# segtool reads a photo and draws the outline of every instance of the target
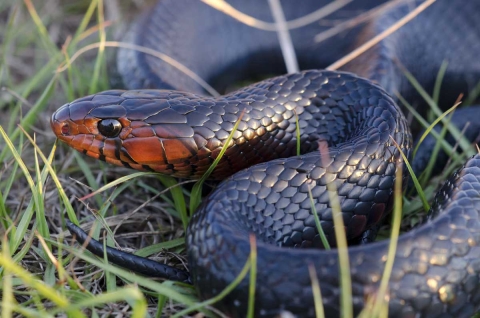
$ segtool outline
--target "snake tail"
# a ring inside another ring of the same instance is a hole
[[[162,264],[147,258],[141,257],[109,247],[104,248],[103,244],[96,240],[88,236],[88,234],[79,227],[70,221],[66,220],[66,225],[71,233],[76,236],[77,241],[81,244],[83,244],[88,241],[86,248],[92,253],[98,257],[102,257],[106,254],[109,261],[126,269],[131,270],[148,277],[153,277],[162,278],[174,281],[184,282],[182,283],[192,284],[190,276],[188,272],[174,268],[174,267]]]

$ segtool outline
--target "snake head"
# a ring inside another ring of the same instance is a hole
[[[61,107],[52,115],[51,126],[56,136],[71,147],[91,157],[102,160],[115,165],[124,166],[139,170],[155,171],[182,177],[192,177],[192,169],[195,169],[194,161],[202,160],[198,155],[199,148],[203,147],[206,143],[198,138],[194,138],[194,132],[192,127],[188,122],[188,113],[194,110],[185,106],[179,107],[172,101],[181,97],[179,92],[156,90],[146,90],[130,91],[112,90],[89,96],[76,100]],[[193,171],[199,173],[203,171]]]

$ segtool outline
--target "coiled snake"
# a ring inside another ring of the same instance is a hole
[[[441,63],[448,60],[441,100],[450,106],[460,93],[468,93],[480,79],[480,68],[477,56],[480,51],[480,2],[471,0],[438,0],[414,20],[358,58],[345,66],[344,70],[358,74],[320,70],[369,37],[381,32],[421,2],[417,1],[401,2],[367,23],[318,44],[313,39],[327,27],[314,23],[290,30],[301,68],[310,70],[271,78],[219,97],[208,97],[198,83],[167,63],[133,50],[122,50],[119,55],[119,70],[130,91],[112,90],[79,99],[63,106],[51,117],[52,129],[61,141],[89,156],[115,164],[141,170],[156,171],[183,178],[200,177],[217,156],[238,120],[240,125],[212,177],[219,179],[231,175],[207,198],[192,217],[186,235],[189,273],[109,248],[109,261],[144,274],[193,283],[202,299],[219,294],[238,275],[250,253],[250,234],[255,233],[258,251],[255,308],[256,316],[274,316],[285,310],[299,316],[313,316],[315,311],[308,265],[313,263],[320,285],[326,317],[340,316],[338,251],[308,248],[322,246],[315,224],[309,192],[328,240],[335,245],[332,211],[326,184],[336,184],[347,237],[352,241],[380,222],[390,210],[397,162],[401,162],[399,149],[408,154],[413,144],[407,122],[393,97],[397,91],[409,101],[419,96],[404,78],[400,64],[411,72],[430,91]],[[480,309],[480,158],[477,154],[447,181],[435,198],[428,221],[400,237],[388,291],[389,313],[392,317],[443,316],[467,317]],[[201,2],[192,0],[163,0],[139,20],[127,37],[136,44],[153,48],[177,59],[220,90],[228,83],[257,74],[282,72],[280,49],[274,32],[251,28]],[[378,289],[389,241],[349,247],[354,312],[358,313],[365,305],[365,300]],[[216,306],[233,316],[245,316],[247,307],[249,282],[247,278]],[[287,1],[282,2],[287,20],[296,19],[319,8],[325,3],[304,0],[298,3]],[[261,20],[271,20],[267,1],[233,1],[233,6]],[[331,15],[331,19],[346,19],[381,2],[377,1],[355,1]],[[103,245],[92,240],[87,249],[103,256]],[[68,228],[83,242],[86,234],[70,223]],[[300,129],[301,156],[296,156],[296,126]],[[321,155],[318,150],[319,140],[325,146]],[[154,86],[164,90],[144,90]]]

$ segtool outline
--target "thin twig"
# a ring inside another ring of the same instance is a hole
[[[294,73],[299,71],[298,63],[292,41],[289,31],[287,27],[283,10],[279,0],[269,0],[269,4],[272,14],[274,18],[277,29],[277,34],[279,41],[282,53],[287,70],[288,73]]]
[[[427,0],[416,8],[397,22],[387,29],[379,34],[339,60],[327,67],[328,70],[335,70],[343,66],[377,44],[382,40],[396,31],[401,27],[410,21],[432,4],[437,0]]]

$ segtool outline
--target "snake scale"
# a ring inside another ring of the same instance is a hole
[[[311,248],[323,246],[316,229],[309,192],[328,241],[335,244],[332,210],[326,185],[335,184],[347,238],[354,241],[383,220],[391,208],[394,181],[401,150],[408,154],[413,146],[410,128],[397,102],[397,92],[410,101],[418,100],[418,94],[406,80],[401,69],[406,68],[430,92],[442,62],[448,62],[440,97],[442,105],[452,105],[460,93],[468,94],[480,79],[479,53],[480,49],[480,2],[471,0],[438,0],[413,20],[338,71],[320,70],[366,40],[387,29],[396,21],[419,5],[421,1],[400,1],[364,23],[319,43],[315,42],[316,36],[331,27],[317,22],[289,30],[302,72],[273,77],[218,97],[209,97],[199,84],[169,64],[140,52],[124,49],[119,52],[118,68],[128,91],[112,90],[85,97],[64,105],[51,117],[52,128],[58,138],[84,154],[113,164],[185,178],[199,178],[218,155],[237,121],[238,127],[212,177],[216,179],[226,178],[192,216],[186,234],[189,273],[110,248],[106,250],[110,261],[145,275],[193,283],[202,299],[215,296],[234,280],[249,257],[251,233],[255,234],[258,257],[254,311],[258,317],[275,316],[285,311],[304,317],[315,316],[309,267],[313,264],[320,285],[326,317],[341,316],[338,254],[336,249],[326,250]],[[400,236],[388,289],[389,315],[393,317],[469,317],[480,309],[480,155],[475,155],[449,179],[437,194],[427,220],[409,232]],[[276,33],[252,28],[196,0],[163,0],[141,17],[126,36],[129,42],[157,50],[178,60],[221,91],[227,90],[227,84],[257,75],[285,73]],[[356,315],[364,308],[366,299],[378,290],[389,242],[381,241],[349,247],[353,308]],[[247,308],[249,282],[248,277],[215,306],[231,316],[245,316]],[[287,21],[296,19],[316,10],[330,1],[282,1]],[[243,12],[263,21],[273,21],[267,1],[228,1]],[[328,16],[331,21],[348,20],[384,1],[354,1]],[[103,245],[91,239],[87,249],[103,256]],[[88,236],[71,222],[69,228],[82,243]],[[296,156],[297,124],[300,131],[301,156]],[[421,149],[417,157],[428,158],[430,150]],[[459,112],[461,118],[478,116]]]

